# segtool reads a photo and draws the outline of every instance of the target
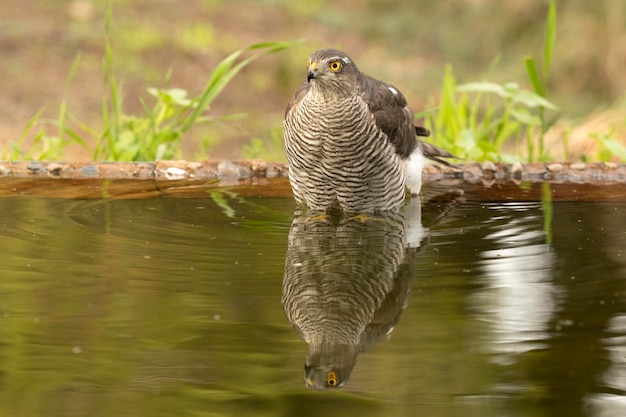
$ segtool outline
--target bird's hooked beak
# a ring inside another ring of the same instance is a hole
[[[311,80],[319,77],[318,67],[318,63],[314,61],[309,64],[307,74],[307,81],[310,82]]]

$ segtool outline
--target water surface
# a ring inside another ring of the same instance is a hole
[[[392,216],[314,218],[298,211],[290,196],[270,186],[221,188],[182,184],[177,192],[121,199],[13,197],[0,200],[0,414],[19,416],[230,416],[259,415],[276,416],[336,414],[370,416],[626,416],[626,198],[601,199],[554,198],[542,201],[536,195],[551,196],[550,186],[526,185],[467,190],[465,199],[428,199],[441,190],[427,185],[425,201],[413,201],[401,214]],[[329,371],[338,379],[329,385]]]

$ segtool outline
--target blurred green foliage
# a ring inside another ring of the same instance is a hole
[[[8,54],[0,73],[0,79],[12,80],[5,88],[5,111],[0,112],[0,127],[7,131],[1,141],[13,140],[14,147],[4,147],[0,156],[27,158],[31,155],[49,158],[64,135],[53,133],[37,137],[37,122],[20,138],[20,129],[45,105],[38,121],[49,120],[47,108],[58,108],[60,77],[66,77],[72,59],[80,53],[82,65],[70,94],[65,95],[65,106],[75,109],[67,120],[79,119],[97,131],[105,130],[101,101],[108,87],[99,85],[102,58],[105,54],[102,39],[106,10],[112,3],[115,17],[110,26],[110,43],[114,53],[116,74],[124,88],[119,91],[125,114],[144,118],[147,103],[155,103],[147,88],[166,90],[177,88],[188,92],[188,97],[198,97],[212,71],[227,54],[260,40],[307,38],[306,42],[245,69],[216,101],[210,113],[217,118],[235,113],[248,115],[225,129],[221,123],[198,124],[179,149],[181,156],[232,158],[248,153],[274,159],[274,129],[282,118],[285,105],[304,76],[303,62],[311,51],[323,47],[336,47],[348,51],[365,72],[395,84],[404,92],[415,111],[429,109],[429,103],[438,103],[446,65],[451,64],[459,85],[485,80],[501,86],[517,83],[521,91],[532,91],[558,105],[561,121],[574,129],[594,110],[623,108],[626,86],[626,74],[623,70],[626,6],[622,0],[603,0],[592,3],[582,0],[558,2],[558,28],[555,2],[545,1],[449,0],[429,3],[400,0],[394,2],[349,0],[342,2],[319,0],[304,3],[273,0],[227,2],[216,0],[190,0],[183,6],[162,0],[93,0],[73,0],[59,4],[42,0],[32,0],[21,6],[7,4],[2,41],[19,54]],[[552,109],[545,118],[540,107],[536,112],[541,124],[535,127],[533,148],[525,147],[523,158],[545,159],[564,146],[544,143],[544,137],[556,119]],[[625,132],[619,123],[612,135],[618,143],[624,143]],[[58,153],[60,158],[74,155],[83,146],[74,146]],[[500,57],[497,69],[489,66],[496,56]],[[582,157],[574,150],[566,153],[573,158]],[[93,150],[94,138],[84,142]],[[162,77],[167,67],[172,77]],[[609,127],[596,130],[608,134]],[[529,144],[525,137],[517,142]],[[588,142],[597,142],[589,135]]]
[[[519,144],[524,138],[527,142],[528,160],[535,160],[534,144],[538,129],[541,125],[540,113],[545,109],[556,110],[556,106],[536,93],[523,89],[516,83],[507,83],[503,85],[489,82],[475,82],[458,86],[449,65],[446,69],[439,105],[431,111],[423,112],[419,116],[426,115],[426,126],[433,131],[435,143],[464,159],[473,161],[494,160],[503,160],[509,162],[522,159],[523,153],[517,145],[515,154],[504,154],[503,147],[512,141]]]
[[[144,114],[139,116],[131,115],[124,110],[122,83],[118,82],[115,67],[115,57],[109,37],[110,11],[105,22],[105,56],[103,62],[105,84],[109,94],[102,101],[103,130],[90,127],[68,112],[66,98],[61,102],[58,120],[41,119],[42,109],[28,122],[17,143],[11,147],[10,153],[2,156],[6,159],[58,159],[66,146],[76,143],[87,148],[85,136],[92,136],[96,143],[93,152],[93,161],[145,161],[181,158],[181,142],[183,135],[198,124],[211,123],[218,119],[205,114],[212,103],[233,78],[246,66],[263,55],[277,52],[292,46],[295,42],[272,42],[258,43],[231,53],[218,64],[211,74],[205,87],[197,97],[188,97],[188,92],[180,88],[147,88],[148,93],[156,100],[152,106],[140,97]],[[23,141],[35,124],[40,125],[33,144],[24,151]],[[66,83],[68,89],[80,63],[80,54],[76,59]],[[45,128],[49,125],[57,126],[58,136],[54,136]],[[142,48],[151,43],[139,37],[138,47]],[[166,85],[171,77],[171,68],[166,77]],[[231,115],[220,119],[231,119],[239,115]],[[67,121],[68,115],[73,126],[69,126]],[[250,56],[241,58],[245,52]],[[145,35],[150,32],[141,32]]]
[[[559,115],[547,120],[546,111],[556,111],[558,107],[546,99],[548,91],[548,77],[556,35],[556,3],[551,0],[546,23],[542,72],[540,76],[535,59],[531,56],[525,56],[524,61],[528,78],[534,91],[525,90],[514,82],[499,84],[485,81],[468,83],[458,86],[450,65],[446,66],[444,78],[438,106],[433,103],[434,110],[425,112],[418,116],[427,115],[427,125],[433,132],[437,144],[466,160],[479,161],[488,160],[519,161],[524,159],[531,161],[549,159],[545,152],[544,135],[558,119]],[[512,141],[514,154],[504,153],[505,146],[510,145]],[[523,140],[526,144],[526,159],[520,145]]]
[[[234,52],[222,60],[212,72],[205,87],[198,96],[189,98],[186,90],[178,88],[161,89],[149,88],[147,92],[157,100],[151,108],[145,101],[141,100],[144,111],[144,116],[132,116],[125,113],[122,108],[122,100],[114,70],[113,53],[107,39],[105,66],[105,73],[110,91],[109,99],[102,105],[106,129],[98,138],[93,160],[132,161],[142,161],[181,158],[181,142],[183,135],[198,124],[214,122],[214,118],[205,114],[215,99],[232,79],[246,66],[264,54],[277,52],[291,46],[293,42],[275,42],[259,43]],[[240,59],[244,52],[253,52],[250,56]]]

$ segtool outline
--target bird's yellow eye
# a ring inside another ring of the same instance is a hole
[[[328,66],[330,70],[336,72],[340,70],[342,66],[341,62],[334,60],[336,61],[331,61]]]
[[[337,377],[335,372],[330,371],[330,372],[327,373],[327,378],[326,382],[329,387],[333,387],[337,385]]]

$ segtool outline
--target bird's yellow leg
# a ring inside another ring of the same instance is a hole
[[[307,217],[305,221],[308,222],[319,221],[324,222],[328,221],[328,214],[326,213],[321,213],[319,214]]]
[[[381,218],[362,213],[351,217],[350,216],[349,220],[356,220],[362,223],[364,223],[367,221],[382,221],[384,222],[385,220]]]

